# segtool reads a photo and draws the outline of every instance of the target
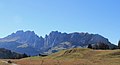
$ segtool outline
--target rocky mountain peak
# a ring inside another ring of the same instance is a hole
[[[19,30],[15,33],[23,33],[24,31],[23,30]]]
[[[33,32],[35,31],[25,31],[25,32],[22,30],[20,30],[15,33],[11,33],[13,34],[9,35],[6,37],[4,38],[8,38],[19,37],[24,37],[30,35],[37,35]]]

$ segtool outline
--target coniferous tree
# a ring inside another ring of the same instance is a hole
[[[28,57],[27,54],[26,55],[24,52],[23,57]]]
[[[120,39],[118,43],[118,47],[120,50]]]
[[[88,48],[92,49],[92,45],[90,44],[89,43]]]

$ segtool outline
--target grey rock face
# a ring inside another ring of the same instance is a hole
[[[81,46],[82,46],[82,47],[87,45],[90,44],[94,44],[98,42],[103,42],[107,44],[111,44],[108,40],[108,39],[101,36],[102,35],[95,34],[81,33],[76,33],[78,32],[68,34],[66,33],[61,33],[57,31],[53,32],[50,33],[50,34],[45,37],[45,43],[43,43],[49,46],[47,47],[53,47],[60,44],[60,43],[67,42],[69,42],[73,44],[71,45]]]
[[[17,31],[17,32],[10,35],[4,38],[5,39],[11,41],[15,41],[19,43],[26,44],[27,44],[36,48],[36,46],[40,45],[40,46],[44,45],[42,44],[43,42],[43,38],[38,36],[33,32],[35,31],[27,31],[25,32],[21,30],[22,31]]]
[[[29,55],[38,55],[40,52],[43,46],[44,40],[44,38],[38,36],[33,32],[35,31],[27,31],[25,32],[21,30],[19,31],[15,32],[17,33],[12,33],[12,34],[7,36],[7,37],[0,39],[0,48],[4,48],[9,49],[13,51],[21,53],[25,53]]]
[[[77,32],[66,34],[68,33],[62,33],[57,31],[53,31],[48,35],[46,35],[44,44],[47,45],[44,47],[48,49],[47,50],[51,52],[52,51],[57,51],[61,49],[61,50],[64,49],[74,48],[81,47],[86,47],[90,44],[96,44],[101,42],[106,44],[110,46],[108,47],[112,48],[113,45],[110,43],[108,39],[103,37],[103,36],[96,34],[83,33],[79,33]]]

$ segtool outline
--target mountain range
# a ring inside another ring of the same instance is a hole
[[[50,54],[61,50],[73,48],[82,48],[86,47],[90,44],[95,44],[101,42],[105,43],[105,44],[109,45],[109,49],[111,49],[116,47],[118,47],[110,42],[109,41],[108,39],[98,34],[93,34],[85,33],[81,32],[83,33],[76,32],[72,33],[63,33],[56,31],[49,32],[51,33],[49,35],[45,35],[44,39],[42,36],[38,36],[34,31],[26,31],[20,30],[18,31],[15,33],[13,33],[3,38],[0,38],[0,48],[5,48],[11,50],[15,52],[22,53],[22,54],[24,53],[28,55],[32,56],[40,54]]]

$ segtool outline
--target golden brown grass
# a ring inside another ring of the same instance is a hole
[[[18,60],[13,60],[14,63],[21,65],[120,65],[120,50],[96,50],[88,49],[84,49],[74,48],[76,49],[64,50],[59,52],[46,57],[34,57],[26,58]]]

